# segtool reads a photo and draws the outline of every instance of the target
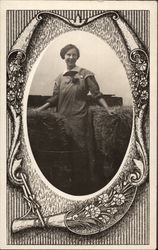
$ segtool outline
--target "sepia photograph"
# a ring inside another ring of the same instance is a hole
[[[49,182],[61,191],[74,195],[86,195],[97,191],[102,188],[111,180],[118,170],[125,155],[129,143],[132,127],[132,98],[127,76],[123,66],[113,51],[105,42],[94,35],[81,31],[72,31],[60,36],[53,41],[43,52],[34,71],[29,93],[27,118],[28,128],[28,133],[31,149],[38,166],[43,174]]]
[[[1,134],[0,185],[1,189],[0,198],[1,207],[0,212],[0,249],[6,249],[143,249],[156,250],[156,217],[157,155],[156,151],[157,111],[157,45],[157,20],[157,3],[153,1],[107,1],[100,2],[91,1],[38,1],[2,1],[0,6],[1,12],[0,18],[1,38],[1,79],[0,91],[1,115],[0,124]]]

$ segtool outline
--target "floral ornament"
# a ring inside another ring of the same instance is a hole
[[[147,91],[145,89],[143,92],[142,90],[141,97],[143,100],[147,100],[149,95]]]
[[[92,230],[96,230],[96,232],[103,230],[108,226],[112,224],[119,217],[122,212],[122,206],[126,206],[127,203],[133,192],[133,189],[135,189],[131,183],[130,179],[129,179],[127,174],[124,174],[113,188],[108,192],[100,194],[99,196],[94,199],[92,203],[87,205],[76,211],[75,210],[68,214],[66,220],[66,224],[68,228],[74,232],[81,232],[79,233],[86,232],[87,235],[90,232],[95,232]]]
[[[21,103],[23,96],[23,90],[24,76],[21,63],[21,58],[22,60],[21,54],[18,54],[17,52],[17,57],[9,63],[8,68],[8,79],[7,88],[8,92],[7,96],[8,100],[10,103],[14,108],[18,116],[20,114],[21,110]]]
[[[21,85],[24,81],[24,77],[23,74],[18,74],[17,79],[17,80]]]
[[[139,95],[137,91],[137,89],[135,89],[132,93],[135,98],[137,98]]]
[[[132,82],[136,83],[139,79],[139,75],[140,74],[136,73],[132,75],[131,78]]]
[[[148,82],[146,78],[144,76],[140,81],[140,86],[142,87],[146,87],[148,84]]]
[[[109,222],[110,218],[110,217],[106,215],[103,215],[98,218],[98,219],[105,224],[107,224]]]
[[[13,80],[10,79],[8,82],[8,85],[12,90],[16,85],[17,84],[15,80],[11,79]]]
[[[18,89],[17,93],[17,97],[20,101],[21,98],[22,100],[23,94],[21,89]]]
[[[14,101],[16,97],[16,93],[12,90],[10,90],[7,95],[8,100],[12,102],[13,101]]]
[[[125,196],[122,194],[115,194],[113,199],[113,203],[111,204],[115,204],[119,206],[123,204],[125,201]]]
[[[136,65],[136,69],[141,71],[145,71],[147,68],[147,64],[144,60],[142,63],[141,59]]]
[[[100,214],[101,212],[99,208],[93,205],[90,205],[86,207],[85,210],[85,215],[86,217],[97,218]]]
[[[21,68],[21,66],[19,65],[17,60],[15,60],[11,62],[9,66],[9,70],[12,74],[13,73],[19,72],[19,71]]]
[[[99,204],[103,203],[104,205],[108,202],[109,198],[108,194],[107,193],[100,195],[98,198]]]
[[[121,185],[117,184],[114,188],[114,193],[119,193],[123,190],[122,189]]]
[[[117,213],[118,211],[118,209],[114,207],[107,209],[107,212],[112,214],[113,215]]]
[[[135,106],[135,114],[139,116],[142,105],[143,105],[145,108],[148,103],[149,92],[148,87],[149,89],[148,74],[148,56],[146,52],[144,50],[140,49],[134,49],[130,54],[130,58],[132,62],[134,65],[134,70],[132,75],[131,76],[131,86],[134,104]]]

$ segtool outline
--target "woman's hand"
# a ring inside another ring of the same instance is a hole
[[[110,108],[109,110],[108,108],[108,113],[109,115],[113,115],[117,113],[116,112],[115,108]]]
[[[108,111],[109,116],[110,115],[114,115],[114,112],[112,111]]]
[[[102,108],[103,106],[109,115],[113,115],[114,114],[114,110],[111,110],[104,99],[101,97],[100,99],[99,97],[99,102],[102,106]]]

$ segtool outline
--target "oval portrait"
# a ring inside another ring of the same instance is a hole
[[[33,67],[30,81],[29,94],[27,104],[27,120],[28,136],[32,153],[39,169],[46,180],[59,190],[68,194],[78,196],[91,194],[99,190],[107,185],[117,173],[125,156],[128,147],[132,129],[132,98],[128,79],[124,67],[114,51],[107,43],[96,36],[87,32],[79,31],[71,31],[57,37],[45,48]]]

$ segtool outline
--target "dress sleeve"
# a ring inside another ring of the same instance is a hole
[[[53,93],[52,98],[51,96],[48,100],[47,98],[47,103],[50,103],[50,106],[57,106],[58,102],[59,94],[59,82],[55,81]]]
[[[100,92],[100,90],[99,86],[96,80],[94,75],[91,75],[86,78],[86,83],[88,87],[88,89],[91,93],[93,98],[96,99],[100,98],[104,95]]]

